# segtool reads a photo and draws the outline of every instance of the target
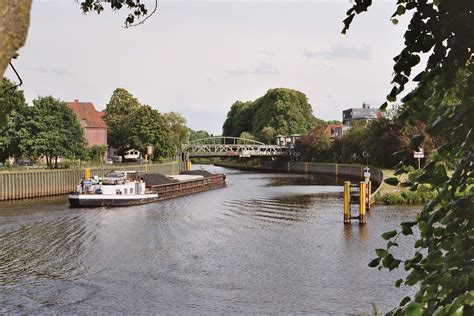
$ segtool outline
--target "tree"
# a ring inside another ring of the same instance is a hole
[[[314,134],[312,133],[302,136],[297,142],[296,146],[296,150],[302,154],[301,158],[303,161],[322,162],[330,162],[334,161],[335,155],[331,139],[327,137],[322,131]]]
[[[265,126],[260,132],[260,134],[258,138],[263,142],[267,144],[271,144],[275,142],[275,138],[277,134],[276,130],[273,127],[269,126]]]
[[[474,314],[474,234],[474,192],[472,185],[474,150],[474,97],[473,26],[474,2],[470,0],[446,1],[399,0],[396,11],[391,18],[394,24],[398,23],[397,17],[411,11],[412,16],[405,34],[405,45],[400,54],[395,57],[393,87],[386,100],[393,103],[411,80],[417,82],[417,87],[402,98],[403,108],[399,117],[400,121],[409,122],[410,116],[420,110],[428,114],[426,132],[433,137],[442,137],[444,143],[436,148],[437,154],[427,164],[420,175],[406,184],[414,188],[422,184],[428,184],[437,193],[435,198],[426,205],[414,221],[401,223],[401,231],[389,231],[381,236],[388,241],[386,248],[376,250],[377,257],[368,265],[394,269],[402,263],[409,273],[407,277],[396,282],[396,286],[403,284],[419,287],[414,298],[406,297],[392,313],[396,315],[408,314],[423,315]],[[402,261],[391,254],[391,248],[397,247],[396,239],[402,235],[411,235],[413,226],[418,226],[421,235],[414,245],[418,249],[410,259]],[[367,10],[373,1],[367,0],[355,0],[353,7],[348,11],[343,32],[347,31],[355,15]],[[421,72],[411,79],[411,72],[420,61],[423,54],[428,55],[428,61]],[[411,149],[416,149],[424,140],[424,135],[420,133],[411,139]],[[396,175],[404,174],[409,169],[401,163],[397,168]],[[447,161],[452,162],[454,169],[450,177],[445,167]],[[386,181],[398,182],[395,178]]]
[[[48,166],[52,167],[54,158],[54,166],[57,167],[57,158],[61,156],[71,158],[84,156],[86,142],[84,137],[83,130],[75,114],[71,109],[67,107],[66,103],[52,97],[40,97],[32,101],[34,105],[24,123],[24,129],[21,141],[19,145],[20,149],[30,157],[45,157]]]
[[[301,134],[308,132],[316,125],[317,121],[313,114],[311,106],[307,101],[307,97],[302,93],[298,91],[284,88],[279,88],[275,89],[271,89],[262,97],[256,100],[254,105],[256,109],[254,119],[252,126],[252,134],[259,135],[263,128],[267,127],[271,127],[279,134],[289,135],[294,133]]]
[[[87,148],[87,158],[91,160],[92,161],[99,162],[103,162],[105,154],[107,151],[107,146],[105,145],[94,145]]]
[[[3,83],[0,87],[0,99],[3,105],[0,109],[1,112],[0,117],[0,161],[4,163],[9,157],[13,156],[17,157],[21,155],[19,148],[20,133],[26,112],[28,110],[23,91],[14,89],[15,85],[14,83],[5,78],[4,77]]]
[[[255,107],[253,102],[248,101],[246,102],[236,101],[231,107],[230,111],[228,112],[226,120],[223,126],[223,136],[238,137],[243,132],[252,130],[253,118],[255,111]]]
[[[169,128],[170,132],[169,138],[172,145],[172,150],[175,154],[181,147],[181,146],[189,141],[189,134],[190,134],[189,130],[186,126],[186,120],[180,113],[174,112],[170,112],[168,113],[164,113],[163,116]]]
[[[248,132],[242,132],[239,136],[239,138],[245,139],[248,140],[254,140],[256,139],[254,135]],[[243,143],[246,141],[240,140],[237,142],[239,143]]]
[[[205,138],[206,138],[213,136],[206,131],[202,130],[195,131],[189,128],[188,127],[189,135],[189,141],[192,141]]]
[[[306,95],[298,91],[284,88],[278,88],[276,89],[271,89],[263,96],[252,102],[248,101],[246,102],[236,101],[231,107],[223,126],[223,135],[226,136],[238,137],[242,132],[247,132],[257,136],[260,141],[271,143],[277,134],[281,134],[288,135],[296,133],[301,134],[307,132],[317,124],[325,123],[323,121],[314,117],[311,106],[307,101]]]
[[[130,141],[130,116],[140,108],[140,103],[135,97],[126,90],[122,88],[118,88],[113,91],[110,101],[106,106],[104,120],[107,125],[107,132],[108,144],[113,147],[118,149],[118,153],[122,156],[122,160],[124,161],[125,152],[133,147]]]
[[[127,125],[127,129],[129,134],[129,143],[131,147],[145,153],[147,146],[153,146],[154,158],[171,157],[175,154],[173,145],[170,138],[171,133],[168,125],[163,115],[161,115],[159,111],[152,108],[148,105],[143,105],[131,114]]]

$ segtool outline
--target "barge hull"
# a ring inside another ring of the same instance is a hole
[[[92,197],[85,195],[69,194],[69,200],[70,206],[74,208],[87,207],[104,207],[129,206],[145,204],[154,202],[159,201],[159,197],[155,194],[149,197],[132,197],[127,199],[119,198],[110,198],[106,197],[96,198],[96,196]]]

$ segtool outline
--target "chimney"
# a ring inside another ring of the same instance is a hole
[[[74,102],[77,103],[80,101],[77,99],[75,99]]]
[[[365,102],[362,103],[362,108],[365,109],[369,109],[370,108],[370,104],[369,104]]]

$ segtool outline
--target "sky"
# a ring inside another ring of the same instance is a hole
[[[108,10],[100,15],[94,13],[82,14],[75,0],[34,0],[31,15],[31,23],[26,45],[19,51],[20,55],[14,62],[24,81],[23,89],[29,102],[39,96],[52,95],[65,101],[81,100],[93,102],[98,110],[104,109],[114,89],[119,87],[127,89],[143,104],[148,104],[162,112],[179,111],[187,120],[188,126],[196,130],[206,130],[215,135],[222,134],[222,125],[231,106],[235,101],[253,100],[265,94],[268,89],[282,87],[299,90],[307,96],[315,116],[327,120],[342,120],[342,110],[361,106],[362,102],[367,102],[376,107],[383,103],[390,88],[393,60],[403,46],[404,21],[396,26],[389,21],[395,7],[393,1],[376,1],[373,8],[355,19],[347,35],[341,35],[345,13],[350,7],[350,0],[292,2],[266,1],[227,1],[202,2],[197,0],[159,1],[158,12],[143,25],[126,29],[122,27],[126,12],[114,12]],[[10,69],[6,74],[7,78],[16,79]]]

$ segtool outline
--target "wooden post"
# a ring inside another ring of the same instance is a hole
[[[344,184],[344,224],[350,224],[351,211],[350,208],[350,198],[351,200],[350,193],[350,181],[345,181]]]
[[[365,181],[361,181],[360,184],[360,190],[359,195],[360,193],[359,206],[359,223],[361,224],[365,224],[366,206],[366,185]]]

